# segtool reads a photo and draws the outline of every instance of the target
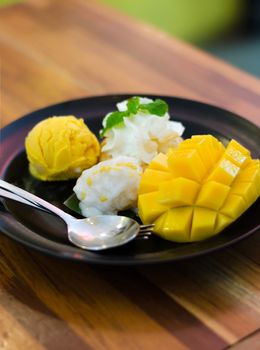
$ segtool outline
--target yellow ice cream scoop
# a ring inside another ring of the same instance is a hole
[[[28,135],[25,141],[25,146],[29,163],[30,173],[35,177],[41,180],[46,181],[66,180],[79,177],[82,171],[92,166],[97,163],[100,153],[100,146],[98,141],[94,134],[89,129],[82,119],[75,118],[74,116],[54,116],[44,120],[35,125]]]

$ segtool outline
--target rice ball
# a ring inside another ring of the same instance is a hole
[[[124,210],[132,207],[136,207],[137,201],[137,195],[142,169],[137,160],[133,158],[125,156],[119,156],[119,157],[107,160],[99,163],[91,168],[84,171],[78,179],[76,184],[73,190],[80,201],[79,205],[82,213],[86,217],[98,215],[110,215],[117,214],[118,211]]]
[[[162,153],[166,154],[170,148],[176,148],[183,140],[181,137],[185,129],[182,123],[170,120],[170,116],[168,112],[161,116],[138,110],[136,113],[124,118],[123,124],[117,125],[107,131],[104,139],[101,145],[101,159],[113,158],[122,155],[137,158],[143,167],[147,166],[157,154]],[[126,112],[128,99],[117,104],[118,112]],[[153,100],[147,98],[139,97],[140,103],[144,105],[153,102]],[[103,127],[105,127],[110,114],[110,113],[103,119]]]

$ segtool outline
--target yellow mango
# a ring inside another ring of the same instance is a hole
[[[250,157],[250,153],[247,149],[240,145],[237,141],[233,140],[231,140],[226,149],[225,154],[226,158],[239,167],[243,167],[246,164]]]
[[[142,194],[138,196],[138,207],[139,215],[143,223],[146,224],[153,222],[156,218],[162,214],[167,210],[171,207],[170,206],[164,205],[159,203],[158,198],[158,192],[152,192],[148,193]]]
[[[260,161],[252,159],[249,151],[235,140],[231,140],[226,148],[215,138],[210,135],[197,135],[182,142],[177,149],[173,149],[166,155],[158,155],[150,164],[142,176],[140,183],[138,202],[138,209],[141,220],[146,224],[155,223],[154,232],[163,238],[178,242],[188,242],[197,241],[208,238],[220,232],[233,222],[255,202],[260,194]]]
[[[214,210],[218,210],[223,204],[230,190],[230,187],[214,181],[209,181],[202,185],[201,189],[196,201],[196,205],[202,207],[209,208]]]
[[[155,226],[154,225],[154,230],[153,230],[155,233],[160,232],[160,235],[163,239],[164,237],[164,231],[165,223],[164,225],[168,212],[168,210],[166,211],[159,216],[158,216],[156,220],[154,221],[153,222]]]
[[[234,182],[234,186],[236,182],[240,183],[241,182],[250,182],[255,183],[257,190],[259,196],[260,192],[260,161],[258,160],[250,160],[245,168],[241,169]]]
[[[233,194],[241,196],[247,204],[253,203],[257,198],[259,194],[258,193],[255,183],[249,182],[237,182],[235,183],[234,183],[230,192],[230,194]]]
[[[226,151],[231,150],[229,149],[234,149],[241,154],[247,157],[248,158],[250,158],[250,151],[244,147],[239,143],[236,140],[232,139],[229,143],[226,149]]]
[[[209,176],[207,180],[208,181],[215,181],[226,185],[230,185],[233,181],[241,169],[237,166],[235,164],[225,157],[223,157]]]
[[[190,237],[189,241],[199,241],[207,238],[213,235],[214,233],[215,223],[217,216],[217,212],[206,208],[195,207],[194,209],[191,228]]]
[[[217,219],[215,223],[214,235],[222,231],[223,230],[233,221],[232,218],[229,217],[223,214],[219,213],[217,213]]]
[[[162,237],[168,240],[173,240],[176,242],[186,242],[189,240],[190,230],[190,226],[192,221],[192,217],[193,211],[192,207],[180,207],[169,210],[165,213],[158,219],[155,222],[155,231],[160,231]]]
[[[216,138],[211,135],[193,135],[191,139],[192,141],[198,143],[203,144],[207,147],[204,147],[204,151],[210,154],[210,160],[205,153],[202,154],[202,158],[203,160],[211,162],[211,158],[213,162],[212,164],[214,164],[219,160],[225,149],[222,143],[217,140]]]
[[[247,205],[245,201],[242,197],[243,196],[236,195],[230,194],[232,195],[229,195],[225,202],[223,206],[221,207],[220,212],[234,219],[238,218],[247,208]]]
[[[214,137],[210,135],[195,135],[190,139],[186,140],[180,144],[179,148],[180,150],[185,149],[196,149],[201,159],[203,159],[203,163],[207,169],[208,169],[216,163],[216,162],[220,157],[222,153],[222,148],[219,147],[219,142],[214,139]],[[222,143],[220,145],[223,147]]]
[[[138,193],[141,194],[158,190],[159,184],[164,181],[170,180],[174,176],[170,173],[151,169],[147,168],[144,172],[142,176],[140,181]]]
[[[173,173],[175,177],[186,177],[197,182],[201,182],[205,176],[207,171],[205,166],[202,161],[197,150],[195,148],[191,149],[178,149],[171,153],[168,159],[168,164],[170,169]]]
[[[151,162],[148,167],[150,169],[162,171],[166,171],[167,172],[169,171],[168,166],[168,158],[165,154],[161,153],[159,153]]]
[[[159,195],[158,199],[161,204],[169,204],[173,207],[181,206],[186,205],[191,205],[194,203],[195,199],[200,187],[198,183],[194,181],[181,177],[169,181],[163,182],[159,186]]]

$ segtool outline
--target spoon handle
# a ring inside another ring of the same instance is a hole
[[[13,199],[17,200],[17,197],[15,198],[10,198],[12,194],[17,196],[22,200],[19,200],[19,201],[33,206],[46,211],[46,210],[55,214],[60,217],[66,222],[74,218],[70,215],[66,213],[57,207],[38,197],[20,188],[1,179],[0,180],[0,189],[5,190],[3,191],[8,192],[9,192],[7,199],[8,198]],[[6,192],[5,195],[3,194],[4,198],[5,197],[7,196]]]
[[[6,198],[9,199],[20,202],[24,204],[28,205],[43,211],[50,213],[50,211],[27,200],[15,194],[5,190],[2,188],[0,188],[0,197]]]

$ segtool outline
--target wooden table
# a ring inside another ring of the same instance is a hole
[[[229,249],[189,261],[166,265],[135,268],[118,268],[98,267],[58,260],[25,248],[2,235],[0,239],[0,349],[49,349],[53,350],[110,349],[174,349],[178,350],[193,349],[260,349],[260,235],[257,234]],[[1,122],[3,126],[31,110],[63,100],[99,94],[133,92],[176,95],[212,103],[240,114],[260,125],[260,83],[254,78],[206,54],[145,25],[136,22],[108,8],[89,0],[34,0],[0,10],[0,42],[2,61],[2,90]]]

